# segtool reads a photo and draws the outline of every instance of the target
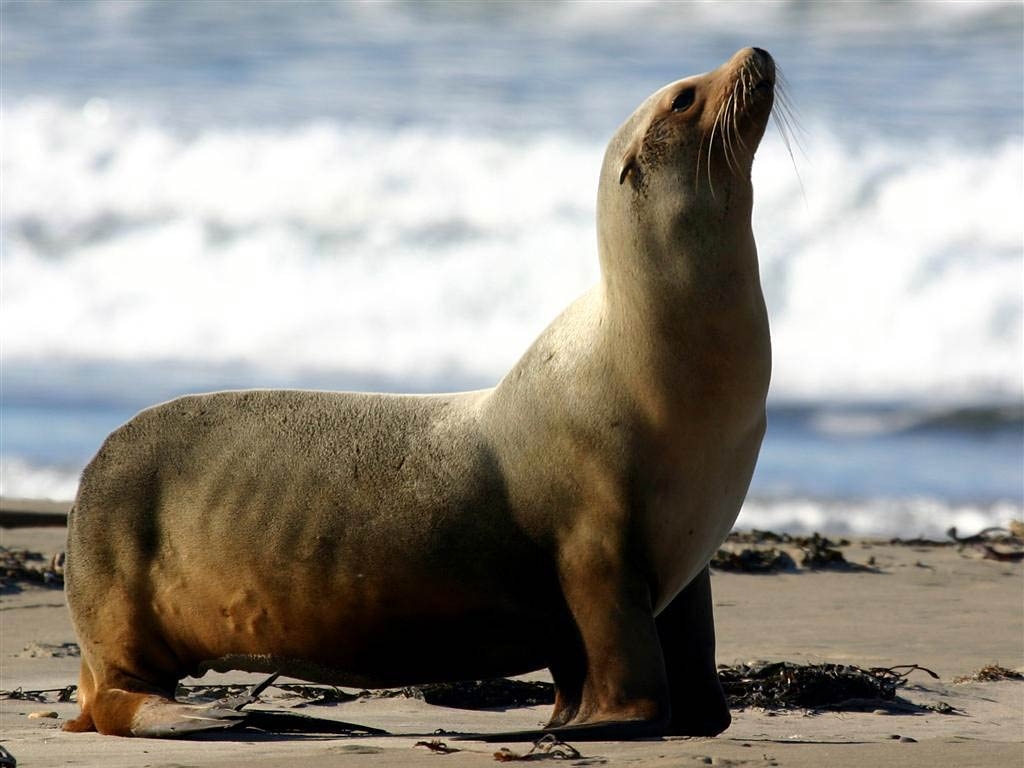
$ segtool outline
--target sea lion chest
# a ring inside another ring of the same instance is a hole
[[[644,383],[632,400],[641,426],[630,450],[634,524],[651,569],[652,600],[658,612],[697,575],[720,545],[735,522],[747,492],[766,427],[765,402],[770,376],[770,344],[767,320],[759,292],[753,301],[733,306],[730,322],[713,328],[680,329],[656,358],[647,362]]]
[[[692,440],[676,446],[659,460],[652,459],[647,472],[641,465],[640,473],[649,477],[634,520],[649,564],[653,607],[658,613],[695,577],[711,558],[734,524],[747,491],[760,446],[765,423],[762,419],[752,421],[748,429],[694,428],[689,431]]]
[[[588,541],[621,541],[640,555],[637,561],[650,583],[654,610],[661,610],[706,564],[735,522],[751,477],[765,427],[764,404],[771,364],[766,319],[762,307],[734,313],[732,330],[713,332],[705,328],[676,328],[664,333],[664,343],[651,344],[655,334],[634,322],[620,331],[614,330],[601,292],[591,292],[575,303],[544,332],[500,386],[488,405],[499,418],[485,417],[485,423],[501,423],[491,437],[499,448],[513,505],[521,525],[545,537],[585,526],[595,531]]]

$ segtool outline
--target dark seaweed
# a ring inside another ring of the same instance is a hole
[[[402,689],[402,695],[421,699],[430,704],[462,709],[501,709],[539,705],[554,704],[554,686],[548,683],[513,680],[502,678],[488,680],[433,684]]]
[[[911,672],[922,671],[937,679],[933,672],[917,665],[866,669],[851,665],[829,664],[798,664],[790,662],[766,662],[719,667],[718,672],[729,706],[734,709],[753,707],[771,710],[800,709],[850,711],[881,707],[900,711],[919,712],[927,709],[901,699],[895,695]],[[499,678],[494,680],[438,684],[351,694],[331,686],[284,684],[264,684],[296,695],[307,704],[329,704],[361,698],[382,697],[405,697],[421,699],[431,704],[464,709],[496,709],[549,704],[554,702],[554,685],[544,682],[530,682]],[[250,685],[178,686],[178,700],[195,703],[241,696],[252,690]],[[77,687],[68,686],[60,689],[0,691],[0,698],[45,702],[69,702]],[[971,680],[1021,679],[1019,673],[994,666],[980,670]]]
[[[732,552],[721,548],[710,561],[710,567],[717,570],[748,573],[763,573],[790,572],[795,571],[797,567],[791,556],[785,552],[774,548],[766,549],[758,549],[746,548],[739,552]]]
[[[921,670],[937,678],[934,673],[917,666],[864,669],[853,665],[823,664],[802,665],[789,662],[775,662],[759,664],[743,664],[731,667],[719,666],[719,675],[730,708],[758,707],[768,709],[863,709],[866,702],[896,701],[896,690],[904,683],[906,675],[915,670]]]
[[[20,592],[24,583],[55,588],[62,588],[64,584],[63,569],[63,553],[47,559],[42,553],[25,550],[0,547],[0,593]]]
[[[952,680],[955,684],[980,681],[985,682],[1007,680],[1024,680],[1024,674],[998,665],[992,664],[984,667],[969,675],[957,677]]]
[[[872,567],[847,561],[844,556],[829,539],[814,534],[799,545],[803,553],[801,560],[801,565],[806,568],[815,569],[834,569],[854,571],[875,571]]]

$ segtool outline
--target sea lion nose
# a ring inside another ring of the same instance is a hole
[[[770,88],[774,85],[775,75],[775,63],[773,58],[766,50],[756,47],[745,49],[746,57],[743,65],[752,71],[759,80],[756,84],[757,89]]]
[[[753,66],[759,69],[763,69],[774,70],[774,60],[770,53],[763,48],[755,47],[746,47],[736,52],[727,66]]]
[[[758,47],[752,47],[749,49],[751,58],[755,60],[758,65],[765,67],[774,67],[774,59],[768,51]]]

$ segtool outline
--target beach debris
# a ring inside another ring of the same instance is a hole
[[[292,706],[328,705],[370,698],[412,698],[434,705],[473,710],[486,709],[503,709],[527,706],[554,704],[554,689],[550,683],[525,681],[499,678],[495,679],[434,684],[390,689],[363,690],[353,694],[334,686],[310,685],[272,682],[266,685],[303,700]],[[252,692],[244,685],[193,685],[178,687],[177,696],[180,700],[205,703],[217,699],[222,705],[233,697],[250,696]]]
[[[187,703],[213,704],[218,707],[239,711],[244,707],[259,700],[259,695],[270,686],[282,689],[306,687],[299,685],[293,686],[285,684],[274,685],[280,673],[274,673],[256,685],[235,684],[178,686],[176,690],[176,698]],[[325,686],[308,686],[317,689],[316,697],[328,698],[328,691],[338,690]],[[354,696],[346,694],[346,700],[353,700]]]
[[[719,549],[709,565],[716,570],[751,573],[793,572],[798,570],[792,556],[778,546],[763,548],[764,545],[784,545],[802,550],[801,566],[812,570],[831,569],[848,571],[877,572],[873,562],[865,565],[848,561],[838,548],[849,546],[851,541],[844,539],[833,540],[816,532],[808,536],[796,535],[754,529],[748,532],[732,531],[726,539],[726,544],[750,544],[755,546],[738,552],[725,548]]]
[[[948,705],[936,706],[916,705],[895,696],[909,674],[920,671],[938,680],[938,674],[918,665],[903,665],[886,668],[866,668],[837,664],[803,664],[781,661],[718,666],[718,673],[730,708],[756,707],[767,710],[813,709],[837,711],[938,712],[951,715],[957,711]],[[553,703],[555,694],[552,683],[499,679],[462,683],[349,693],[335,687],[276,683],[276,674],[257,685],[198,685],[177,687],[177,699],[187,703],[211,703],[240,712],[266,689],[273,688],[307,700],[306,704],[331,704],[363,698],[415,697],[429,703],[465,709],[506,708]],[[242,726],[277,732],[341,733],[352,735],[378,735],[383,731],[355,724],[276,711],[245,709]],[[26,700],[41,703],[73,702],[78,687],[72,685],[56,689],[0,691],[0,699]],[[511,752],[502,760],[539,759],[542,752],[549,759],[569,759],[561,746],[542,739],[531,752],[515,757]],[[1019,672],[992,665],[968,677],[955,680],[1024,679]],[[423,692],[432,689],[444,691],[439,699]],[[434,737],[452,735],[444,730],[436,730]]]
[[[64,583],[63,570],[64,559],[61,553],[48,557],[40,553],[22,549],[14,549],[0,546],[0,593],[19,592],[24,584],[30,584],[55,588],[62,588]]]
[[[927,703],[920,705],[923,709],[940,714],[963,714],[962,711],[943,701],[939,701],[932,703]]]
[[[948,537],[958,544],[961,550],[966,546],[982,543],[987,543],[992,540],[992,534],[1010,534],[1007,529],[997,526],[984,528],[976,534],[965,536],[959,536],[958,531],[956,526],[952,526],[946,532]]]
[[[816,569],[837,569],[851,571],[859,571],[874,572],[878,570],[870,566],[847,561],[844,555],[836,548],[836,544],[828,539],[816,533],[799,545],[803,553],[801,560],[801,565],[807,568]]]
[[[241,713],[243,717],[238,724],[241,729],[254,729],[274,733],[334,734],[352,736],[381,736],[390,735],[388,731],[348,722],[280,711],[248,709]]]
[[[327,747],[327,751],[333,753],[341,753],[347,755],[373,755],[380,754],[386,751],[386,747],[375,746],[357,743],[353,744],[346,744],[342,743]]]
[[[550,683],[497,678],[495,679],[422,685],[394,690],[370,692],[363,691],[361,695],[380,697],[402,696],[421,700],[429,704],[453,708],[474,710],[485,709],[503,709],[528,706],[554,704],[554,687]]]
[[[745,548],[738,552],[731,551],[726,549],[719,549],[709,563],[710,567],[718,570],[730,572],[761,573],[791,572],[797,570],[796,563],[789,554],[773,547],[768,549]]]
[[[909,539],[905,539],[897,537],[888,540],[888,544],[895,546],[920,547],[946,547],[953,546],[954,542],[946,540],[937,540],[920,537]]]
[[[70,685],[62,688],[30,690],[25,690],[20,687],[12,690],[0,690],[0,699],[31,701],[39,703],[67,703],[75,700],[77,685]]]
[[[51,644],[32,642],[25,646],[22,652],[16,655],[21,658],[55,658],[78,657],[82,654],[77,643],[71,642],[66,642],[58,644]]]
[[[254,729],[277,733],[316,733],[341,734],[354,736],[387,735],[387,731],[353,723],[277,711],[247,709],[243,712],[243,708],[258,701],[261,694],[268,688],[315,690],[314,697],[322,702],[333,697],[332,703],[343,700],[353,700],[356,696],[344,693],[336,688],[326,686],[276,685],[280,673],[275,672],[258,684],[248,686],[242,685],[202,686],[178,686],[176,693],[177,699],[191,703],[208,703],[211,697],[216,697],[209,706],[242,713],[238,726],[244,729]]]
[[[915,705],[896,700],[896,690],[911,672],[922,671],[937,679],[937,674],[917,665],[865,669],[851,665],[829,664],[798,664],[790,662],[764,662],[719,667],[719,677],[731,708],[757,707],[767,709],[836,709],[893,708],[920,711]]]
[[[364,690],[353,693],[331,686],[279,683],[272,683],[268,686],[304,700],[293,706],[328,705],[370,698],[413,698],[430,704],[462,709],[498,709],[549,704],[554,703],[554,689],[550,683],[522,681],[499,678],[496,679],[425,685],[391,689]],[[192,685],[178,687],[177,696],[180,700],[192,702],[207,702],[218,699],[221,703],[251,694],[245,685]]]
[[[272,687],[290,694],[302,700],[293,706],[298,707],[303,707],[311,705],[330,705],[347,702],[360,698],[358,694],[348,692],[333,686],[327,686],[300,684],[276,684]]]
[[[975,534],[967,536],[959,536],[955,526],[948,529],[947,534],[958,546],[958,550],[962,551],[967,547],[971,547],[983,553],[984,559],[989,559],[1001,562],[1017,562],[1024,561],[1024,540],[1017,532],[1019,528],[1014,522],[1009,529],[1000,527],[988,527]],[[1015,548],[1011,550],[995,548],[995,544]]]
[[[997,550],[989,545],[981,545],[981,548],[984,553],[984,559],[989,559],[1004,562],[1018,562],[1024,560],[1024,551],[1015,551],[1009,552]]]
[[[814,531],[810,536],[789,534],[757,529],[752,529],[748,531],[731,531],[726,538],[726,542],[747,544],[785,544],[800,547],[806,546],[814,539],[820,540],[830,547],[841,547],[851,545],[850,539],[841,538],[833,541]]]
[[[494,754],[494,759],[499,762],[557,760],[572,760],[581,759],[581,753],[573,747],[557,738],[554,734],[545,734],[535,742],[528,752],[520,754],[504,747]]]
[[[434,739],[430,741],[420,741],[415,743],[414,747],[424,747],[435,753],[444,754],[448,754],[461,751],[460,749],[451,747],[444,742],[438,739]]]
[[[730,531],[726,538],[726,542],[742,544],[747,544],[790,543],[790,538],[789,534],[778,534],[774,532],[756,529],[752,529],[747,531],[734,530]]]
[[[274,683],[280,675],[280,672],[275,672],[261,682],[251,686],[238,694],[228,696],[215,702],[213,706],[239,711],[249,704],[254,703],[259,700],[259,695],[268,687]]]
[[[27,718],[30,719],[54,719],[59,717],[59,715],[56,711],[46,710],[41,711],[35,711],[28,713]]]
[[[957,684],[969,682],[983,682],[1007,680],[1024,680],[1024,676],[1021,672],[1000,666],[996,664],[990,664],[968,675],[955,677],[952,683]]]
[[[180,701],[191,704],[206,703],[225,700],[231,697],[242,695],[252,687],[244,684],[222,684],[220,685],[178,685],[175,696]]]

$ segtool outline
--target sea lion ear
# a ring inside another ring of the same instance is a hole
[[[641,168],[639,162],[640,151],[642,147],[642,133],[633,137],[626,146],[623,151],[619,172],[619,184],[622,185],[628,176],[634,189],[638,189],[641,181]]]
[[[620,167],[619,176],[619,184],[621,185],[630,173],[636,171],[637,158],[634,150],[630,149],[624,156]]]

